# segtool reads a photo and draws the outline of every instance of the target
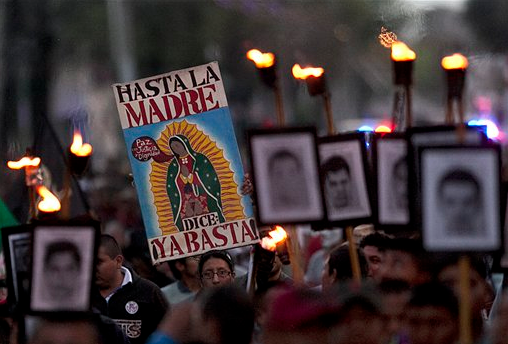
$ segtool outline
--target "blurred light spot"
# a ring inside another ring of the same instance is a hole
[[[375,130],[371,127],[367,125],[364,125],[357,129],[357,130],[361,132],[371,132]]]
[[[381,125],[377,127],[376,126],[375,132],[378,133],[388,133],[392,132],[392,129],[389,127],[385,125]]]
[[[473,119],[468,122],[469,127],[470,126],[486,126],[486,133],[488,137],[488,138],[493,139],[499,138],[500,134],[500,132],[496,124],[492,121],[488,119]]]

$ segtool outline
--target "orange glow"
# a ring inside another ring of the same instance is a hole
[[[397,41],[392,44],[391,49],[391,58],[395,61],[412,61],[416,59],[416,55],[414,51],[413,51],[404,43],[400,41]]]
[[[299,64],[295,64],[292,69],[292,73],[295,78],[304,80],[311,76],[315,77],[319,77],[324,73],[324,69],[320,67],[307,67],[302,69],[300,65]]]
[[[83,140],[81,135],[78,131],[74,133],[73,142],[70,148],[70,149],[72,153],[78,156],[83,157],[91,155],[93,149],[91,145],[87,143],[83,144]]]
[[[385,125],[381,125],[377,127],[376,126],[375,132],[378,133],[391,133],[392,131],[393,130],[389,127]]]
[[[7,162],[7,166],[12,169],[19,169],[30,166],[35,167],[39,166],[41,161],[42,160],[38,157],[30,158],[25,156],[21,159],[17,161],[9,161]]]
[[[267,68],[273,66],[275,61],[275,57],[273,53],[263,53],[260,51],[256,49],[252,49],[248,51],[246,55],[248,59],[252,60],[255,64],[257,68]]]
[[[261,246],[266,250],[275,251],[277,244],[284,241],[287,237],[287,233],[286,232],[282,226],[277,225],[274,230],[270,231],[266,237],[262,238],[261,242]]]
[[[452,54],[454,55],[444,57],[441,62],[442,67],[447,70],[454,69],[466,69],[468,66],[468,61],[466,57],[458,53]]]
[[[47,188],[42,185],[41,185],[37,187],[37,192],[42,199],[38,204],[38,206],[37,206],[40,211],[49,213],[50,212],[55,212],[60,210],[61,206],[60,202],[56,196],[51,193]]]

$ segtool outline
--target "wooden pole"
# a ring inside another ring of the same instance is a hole
[[[292,268],[293,278],[295,285],[303,285],[304,281],[304,274],[302,266],[300,250],[296,229],[295,225],[288,225],[287,228],[288,237],[287,238],[287,244],[288,252]]]
[[[459,296],[459,306],[460,344],[473,344],[472,334],[472,330],[471,301],[470,278],[470,261],[468,256],[464,255],[465,256],[460,257],[459,264],[459,275],[460,273],[459,287],[460,291]]]
[[[346,229],[346,235],[349,245],[349,251],[351,264],[353,275],[353,280],[359,284],[361,284],[361,273],[358,254],[356,247],[356,243],[354,239],[353,231],[353,227],[351,226],[347,226]]]
[[[406,97],[406,128],[408,128],[412,127],[412,121],[413,123],[412,114],[412,102],[411,85],[407,82],[404,86]]]
[[[334,135],[335,131],[333,115],[331,103],[331,98],[329,92],[325,91],[323,94],[323,98],[324,102],[326,116],[327,120],[327,124],[328,134],[330,135]]]
[[[275,101],[277,118],[277,122],[279,127],[283,127],[285,124],[285,119],[283,103],[283,99],[281,89],[277,81],[275,81],[274,87]]]
[[[446,109],[445,122],[447,124],[452,124],[454,123],[453,108],[453,100],[452,98],[448,98],[447,101]]]

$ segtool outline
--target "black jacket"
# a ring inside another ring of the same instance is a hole
[[[144,343],[149,335],[155,330],[168,308],[168,304],[158,286],[150,281],[140,277],[131,270],[129,270],[132,275],[132,282],[125,285],[115,292],[108,302],[101,296],[98,289],[94,290],[93,301],[93,307],[102,314],[109,317],[114,320],[127,336],[132,344]]]

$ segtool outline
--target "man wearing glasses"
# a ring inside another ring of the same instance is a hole
[[[234,264],[232,258],[226,251],[217,250],[213,250],[207,252],[201,256],[198,267],[199,274],[201,278],[203,289],[231,284],[235,280]]]

